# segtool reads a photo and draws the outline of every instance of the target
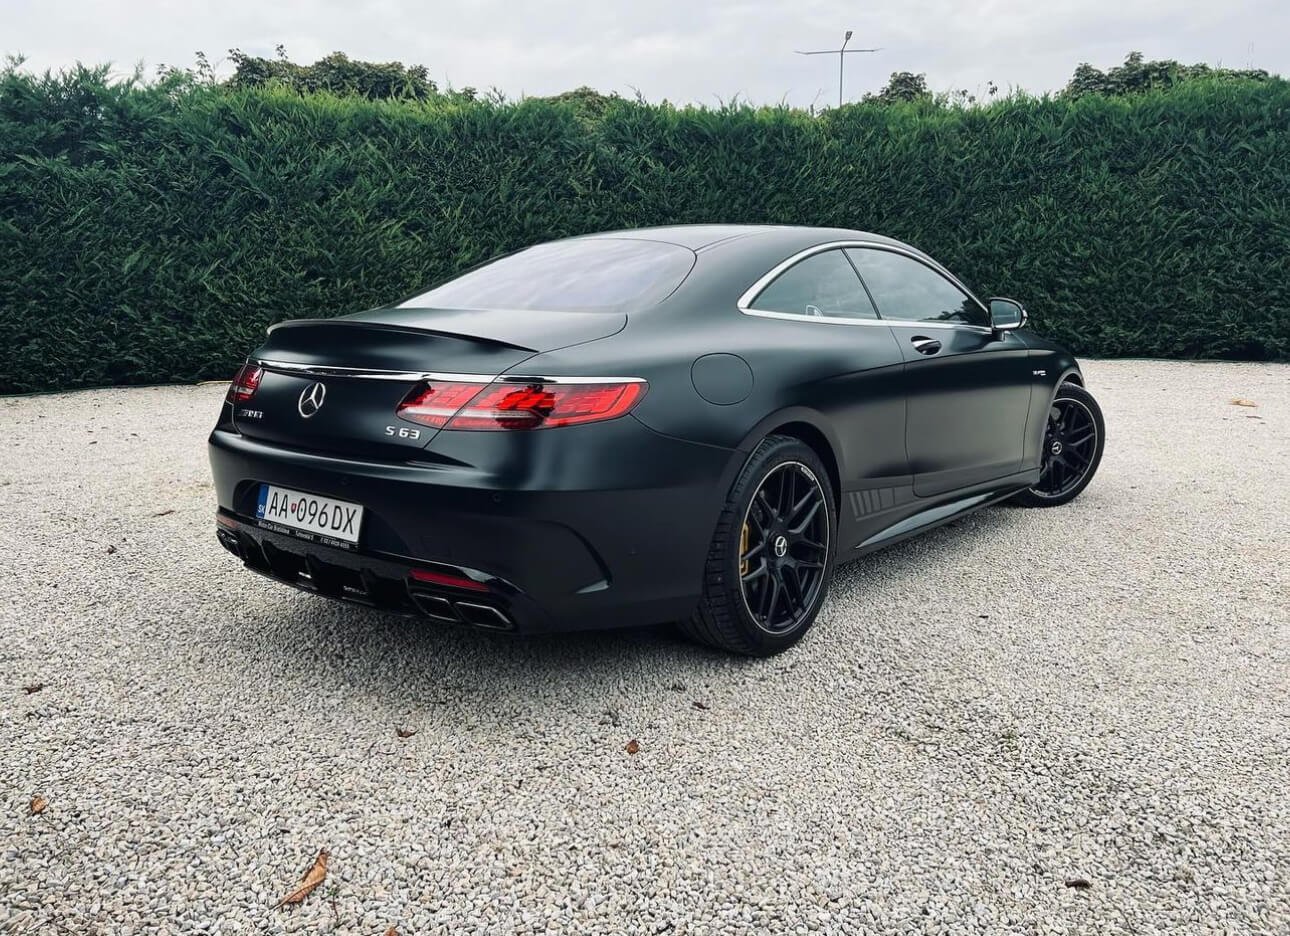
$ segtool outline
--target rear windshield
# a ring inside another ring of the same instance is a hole
[[[695,254],[687,248],[661,242],[624,239],[587,239],[541,244],[504,257],[400,303],[403,308],[505,309],[601,312],[620,312],[629,307],[640,308],[660,302],[684,280],[694,264]]]

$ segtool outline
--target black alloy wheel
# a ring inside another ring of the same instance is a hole
[[[706,563],[702,599],[694,615],[680,626],[691,638],[728,651],[765,657],[783,651],[798,642],[814,622],[826,596],[833,569],[837,521],[833,484],[818,452],[795,437],[772,435],[763,440],[749,457],[731,489],[719,519]]]
[[[1031,489],[1042,496],[1060,497],[1080,482],[1092,463],[1096,447],[1098,432],[1092,413],[1081,401],[1069,398],[1056,400],[1050,408],[1044,441],[1043,458],[1040,480]]]
[[[784,462],[764,477],[746,512],[741,532],[740,581],[745,607],[759,627],[774,635],[796,630],[813,608],[824,578],[830,541],[828,510],[823,488],[817,475],[801,462]]]
[[[1071,502],[1087,485],[1100,464],[1105,442],[1105,423],[1099,406],[1087,391],[1071,382],[1060,387],[1049,409],[1041,455],[1041,473],[1037,482],[1014,499],[1024,506],[1055,506]]]

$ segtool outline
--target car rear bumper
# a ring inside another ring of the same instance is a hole
[[[480,438],[463,439],[464,449],[437,462],[377,462],[292,450],[218,428],[210,437],[209,452],[218,500],[217,536],[251,570],[321,595],[433,620],[522,633],[607,628],[679,619],[691,613],[700,595],[704,560],[723,499],[725,476],[735,452],[659,436],[629,417],[581,434],[578,458],[554,465],[544,464],[543,439],[510,458],[527,462],[520,473],[480,457]],[[256,498],[263,482],[365,506],[360,544],[351,549],[325,544],[256,518]],[[496,433],[457,434],[494,437],[484,444],[505,444]],[[557,477],[562,487],[534,485]],[[443,584],[456,578],[472,585]],[[416,570],[433,582],[414,579]]]

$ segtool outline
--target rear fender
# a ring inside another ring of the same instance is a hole
[[[828,451],[818,453],[830,473],[836,504],[841,496],[840,479],[843,469],[838,463],[839,441],[835,432],[829,424],[817,411],[804,407],[790,407],[775,412],[763,418],[741,440],[722,477],[720,490],[728,491],[752,453],[765,438],[781,427],[793,424],[803,424],[816,431],[827,446]]]

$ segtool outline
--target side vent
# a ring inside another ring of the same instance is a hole
[[[857,519],[895,507],[898,502],[898,488],[890,487],[850,492],[848,496],[854,516]]]

